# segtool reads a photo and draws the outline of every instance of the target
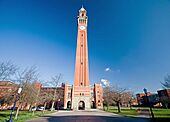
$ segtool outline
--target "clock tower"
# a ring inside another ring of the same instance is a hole
[[[88,110],[92,108],[102,109],[103,107],[102,87],[101,84],[99,84],[95,83],[94,85],[90,85],[89,76],[88,56],[88,52],[87,35],[87,25],[88,21],[87,12],[83,7],[79,10],[78,21],[78,27],[77,38],[76,57],[75,65],[74,80],[74,85],[67,84],[67,83],[63,85],[64,93],[64,107],[65,109],[80,110]]]
[[[78,26],[77,43],[76,55],[75,72],[74,79],[73,94],[73,98],[72,107],[74,110],[83,109],[90,109],[90,92],[89,77],[88,60],[88,54],[87,37],[87,26],[88,18],[86,14],[86,10],[82,7],[79,11],[78,22]]]

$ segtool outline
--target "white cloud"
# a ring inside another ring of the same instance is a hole
[[[111,69],[109,67],[104,70],[107,72],[111,70]]]
[[[112,68],[107,67],[106,69],[105,67],[105,72],[111,72],[116,73],[120,73],[120,69],[112,70],[110,69]]]
[[[109,84],[109,81],[105,79],[101,79],[101,82],[106,86],[110,85]]]

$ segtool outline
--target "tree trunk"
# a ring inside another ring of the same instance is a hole
[[[117,102],[118,112],[119,114],[121,112],[120,107],[120,102]]]
[[[107,111],[109,111],[109,103],[107,101]]]
[[[109,111],[109,96],[110,96],[108,91],[107,98],[107,111]],[[109,90],[110,92],[110,89]]]
[[[132,108],[131,102],[130,101],[129,103],[130,111]]]
[[[52,112],[54,109],[54,102],[55,104],[54,100],[52,103],[51,110]]]
[[[32,102],[29,108],[29,112],[31,112],[32,108]]]
[[[168,108],[168,103],[165,103],[165,106],[167,110]]]
[[[16,112],[15,119],[15,121],[18,117],[19,111],[22,105],[23,104],[19,104]]]
[[[45,111],[46,105],[47,103],[45,101],[44,105],[43,114]]]
[[[54,106],[55,102],[54,102],[56,99],[56,95],[57,89],[55,87],[54,93],[53,100],[51,108],[51,112],[52,111],[54,110]]]
[[[32,114],[33,117],[35,112],[35,111],[33,111]],[[36,105],[37,107],[37,103],[35,103],[35,108],[37,108]]]

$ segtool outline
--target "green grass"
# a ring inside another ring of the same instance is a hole
[[[13,122],[25,122],[27,120],[38,117],[45,115],[46,114],[53,113],[50,111],[45,111],[45,113],[44,114],[40,111],[36,111],[34,115],[32,115],[32,112],[24,111],[20,111],[18,117],[19,118],[17,120],[14,120],[15,113],[13,117]],[[8,111],[0,111],[0,122],[7,122],[9,120],[11,111],[7,110]]]
[[[156,118],[170,118],[170,109],[159,109],[155,108],[154,107],[153,112]]]
[[[135,107],[132,108],[132,109],[125,107],[121,107],[121,111],[122,112],[118,113],[117,108],[116,106],[110,106],[109,109],[108,113],[109,112],[110,112],[126,116],[131,117],[138,117],[140,115],[137,111],[138,107],[133,108]],[[155,108],[153,108],[153,111],[155,118],[170,118],[170,109]],[[150,109],[145,107],[142,108],[142,107],[139,109]],[[107,110],[107,108],[105,107],[106,112]]]
[[[132,109],[125,107],[121,107],[121,111],[119,114],[116,106],[110,106],[109,109],[108,113],[109,112],[110,112],[122,115],[131,117],[135,117],[139,114],[136,112],[136,109]],[[107,108],[104,109],[107,111]]]

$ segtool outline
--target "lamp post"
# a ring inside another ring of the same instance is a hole
[[[16,103],[19,99],[19,96],[22,90],[21,86],[18,90],[16,97],[16,99],[13,105],[12,110],[10,116],[9,122],[12,122],[12,116],[13,116],[16,104]]]
[[[154,116],[151,105],[149,101],[148,94],[147,93],[147,89],[145,87],[143,90],[146,96],[147,102],[149,106],[152,118],[153,122],[154,122]]]

